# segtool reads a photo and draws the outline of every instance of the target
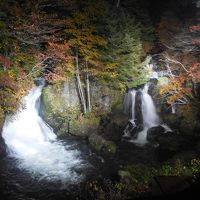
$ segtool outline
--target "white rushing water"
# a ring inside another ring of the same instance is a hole
[[[58,180],[62,182],[76,182],[80,180],[81,176],[76,173],[74,169],[79,169],[84,166],[83,162],[80,157],[80,153],[78,150],[74,150],[71,145],[65,144],[57,140],[57,138],[52,129],[49,125],[45,123],[39,115],[37,107],[42,92],[43,84],[32,89],[29,93],[24,99],[24,104],[25,108],[21,108],[15,116],[7,116],[3,129],[2,135],[9,150],[9,155],[18,159],[18,167],[23,170],[27,171],[35,177],[40,177],[38,178],[53,181]]]
[[[159,126],[159,125],[163,127],[165,130],[165,132],[172,132],[172,131],[167,125],[163,124],[161,124],[159,117],[157,114],[155,105],[154,104],[152,97],[148,94],[149,85],[147,83],[141,91],[141,89],[139,90],[141,93],[141,111],[143,122],[143,130],[138,133],[136,139],[131,139],[130,141],[139,145],[143,145],[147,143],[147,133],[149,128]],[[124,113],[129,116],[129,121],[136,120],[137,120],[137,116],[135,116],[135,107],[137,107],[135,100],[137,91],[135,90],[129,90],[125,95],[124,102],[124,106],[125,110]],[[126,128],[126,133],[127,131],[127,126]],[[131,113],[131,114],[129,113],[130,111]],[[128,133],[124,134],[126,135]],[[128,134],[129,136],[130,134],[130,133]]]
[[[157,115],[155,106],[153,101],[151,97],[148,93],[149,86],[147,83],[142,90],[141,96],[142,102],[142,109],[143,123],[143,127],[144,127],[142,131],[138,133],[138,135],[136,139],[132,141],[135,143],[140,144],[142,145],[147,143],[147,132],[149,128],[154,127],[159,125],[159,120],[160,122],[158,115]]]
[[[157,115],[155,106],[153,101],[151,97],[148,93],[148,86],[149,88],[148,84],[146,84],[143,89],[142,92],[142,109],[143,123],[144,127],[151,128],[149,127],[158,126],[159,124],[159,120],[160,122],[158,115]]]

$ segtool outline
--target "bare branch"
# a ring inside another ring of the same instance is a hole
[[[174,63],[180,65],[184,70],[184,71],[188,73],[188,71],[184,65],[180,62],[177,60],[170,58],[168,54],[166,52],[163,56],[166,58],[164,59],[170,63]]]

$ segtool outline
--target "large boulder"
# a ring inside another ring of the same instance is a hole
[[[148,129],[147,134],[147,140],[151,142],[154,142],[158,140],[158,137],[163,136],[165,135],[163,135],[165,131],[165,129],[161,126],[156,126],[158,127],[153,127]]]
[[[113,105],[115,105],[118,101],[122,106],[122,97],[121,93],[117,90],[110,87],[104,84],[99,84],[96,82],[90,82],[91,99],[92,113],[88,113],[85,115],[82,114],[79,97],[78,94],[75,79],[69,77],[66,81],[58,84],[50,85],[44,88],[42,95],[42,114],[45,120],[48,124],[52,126],[57,134],[64,134],[69,133],[75,135],[84,136],[88,136],[93,133],[97,132],[97,131],[101,117],[106,115],[112,112]]]
[[[89,141],[90,145],[96,150],[100,152],[105,153],[110,155],[114,155],[116,153],[117,147],[115,143],[111,141],[106,140],[101,136],[96,134],[92,134],[91,136],[90,134]]]

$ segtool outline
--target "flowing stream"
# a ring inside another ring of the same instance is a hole
[[[78,140],[77,138],[69,137],[64,140],[58,139],[51,127],[43,120],[39,114],[40,108],[40,98],[44,84],[38,86],[33,88],[23,100],[23,103],[17,114],[13,116],[7,116],[0,139],[0,178],[1,182],[0,187],[0,192],[2,200],[20,200],[24,199],[29,200],[54,200],[77,199],[80,195],[85,196],[84,200],[92,199],[87,197],[88,191],[84,189],[88,180],[103,180],[106,178],[116,179],[118,170],[122,163],[127,162],[135,163],[142,162],[147,163],[156,159],[153,148],[148,147],[143,150],[135,145],[121,143],[120,150],[117,155],[117,162],[97,155],[90,149],[86,140]],[[145,86],[138,96],[138,91],[132,90],[126,93],[124,103],[125,111],[129,118],[134,120],[138,118],[138,113],[137,106],[138,102],[137,97],[139,96],[141,104],[140,106],[143,126],[143,130],[138,133],[138,137],[132,141],[138,144],[145,144],[147,141],[147,132],[150,127],[159,125],[159,118],[156,113],[152,99],[148,93],[148,86]],[[132,156],[130,160],[130,152]]]
[[[22,170],[28,171],[32,176],[37,177],[51,181],[59,180],[63,182],[78,182],[82,179],[82,175],[75,172],[82,168],[86,168],[87,164],[81,157],[80,151],[74,149],[72,145],[59,141],[56,136],[51,127],[47,124],[44,121],[39,115],[40,99],[41,94],[44,84],[41,84],[30,91],[28,95],[24,98],[23,103],[23,108],[21,108],[15,116],[7,116],[3,129],[2,135],[7,146],[10,156],[18,159],[17,167]]]

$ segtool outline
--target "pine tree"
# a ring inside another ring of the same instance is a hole
[[[106,64],[106,71],[112,74],[113,72],[113,77],[117,80],[129,85],[139,76],[140,72],[140,59],[142,47],[141,39],[141,30],[140,23],[136,21],[133,17],[127,14],[123,9],[119,8],[115,11],[111,12],[111,14],[108,10],[105,16],[105,28],[104,32],[108,40],[108,44],[104,52],[103,60]]]

